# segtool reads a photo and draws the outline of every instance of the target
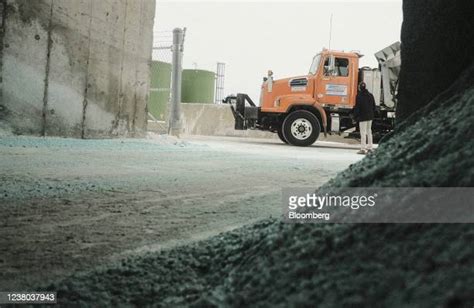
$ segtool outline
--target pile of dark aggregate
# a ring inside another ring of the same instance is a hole
[[[74,275],[62,281],[49,285],[46,289],[58,291],[59,303],[106,306],[119,305],[154,306],[158,307],[185,306],[197,307],[260,306],[294,307],[298,306],[339,307],[472,307],[474,300],[474,226],[469,224],[285,224],[276,219],[270,219],[187,246],[125,259],[121,263],[100,267]],[[446,186],[474,186],[474,144],[473,140],[474,106],[474,66],[471,66],[449,89],[439,95],[430,103],[400,124],[394,134],[382,143],[376,153],[353,165],[325,185],[325,187],[369,186],[377,187]]]

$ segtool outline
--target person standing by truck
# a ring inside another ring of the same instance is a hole
[[[376,108],[374,96],[366,89],[366,85],[363,81],[359,85],[359,91],[356,97],[356,103],[354,107],[353,112],[355,120],[359,122],[359,126],[361,139],[361,148],[358,154],[366,154],[372,151],[373,142],[372,131],[372,122],[374,118]]]

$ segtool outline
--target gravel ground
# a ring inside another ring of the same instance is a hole
[[[0,256],[0,290],[12,290],[25,289],[106,263],[120,260],[129,255],[137,255],[192,242],[266,218],[280,216],[280,192],[282,186],[320,185],[361,157],[355,154],[354,146],[330,142],[321,142],[310,148],[301,149],[287,146],[276,140],[230,138],[188,137],[178,140],[170,137],[150,134],[147,140],[80,140],[56,138],[15,137],[5,131],[0,136],[0,220],[2,252]]]
[[[173,306],[194,307],[445,307],[472,307],[474,303],[474,226],[470,224],[285,224],[274,218],[193,244],[140,256],[132,256],[119,262],[81,273],[47,286],[48,290],[58,290],[62,303],[70,304],[125,305],[167,307]],[[369,186],[381,187],[402,186],[474,186],[474,149],[472,127],[474,120],[474,67],[470,68],[454,85],[427,106],[410,117],[398,127],[397,131],[380,146],[376,153],[351,166],[327,183],[324,187]]]

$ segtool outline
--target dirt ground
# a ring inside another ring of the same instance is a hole
[[[320,185],[363,157],[355,154],[357,146],[334,142],[319,142],[307,149],[287,146],[276,140],[232,138],[228,137],[185,137],[179,140],[164,136],[150,134],[147,139],[93,140],[0,136],[0,217],[2,253],[0,257],[0,290],[17,290],[43,284],[56,279],[131,255],[137,255],[195,241],[263,219],[280,215],[280,192],[282,187]]]

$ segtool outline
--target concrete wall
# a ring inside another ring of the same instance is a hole
[[[90,138],[120,136],[141,136],[146,130],[146,108],[149,92],[151,56],[155,7],[155,0],[0,0],[0,9],[2,13],[2,23],[0,59],[0,94],[0,121],[7,121],[15,132],[21,134],[51,135]]]

